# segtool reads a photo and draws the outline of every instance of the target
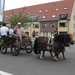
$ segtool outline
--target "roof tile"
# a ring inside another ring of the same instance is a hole
[[[24,11],[25,14],[28,15],[28,12],[31,12],[31,14],[36,14],[40,16],[47,16],[45,18],[42,18],[42,17],[40,18],[41,21],[42,19],[52,19],[52,15],[55,15],[55,18],[59,18],[60,14],[68,14],[68,18],[70,18],[73,6],[74,0],[63,0],[64,1],[50,2],[50,3],[44,3],[45,4],[33,5],[33,6],[28,6],[28,7],[26,7],[26,10]],[[16,13],[16,14],[22,10],[22,8],[17,8],[17,9],[7,10],[7,11],[5,11],[5,14],[4,14],[5,16],[4,16],[4,20],[9,20],[11,16],[13,10],[15,14]],[[65,7],[67,7],[67,10],[64,10]],[[58,11],[55,10],[58,8]],[[43,11],[39,13],[39,11]],[[8,16],[7,18],[6,16]],[[48,11],[47,10],[48,10]],[[47,11],[47,12],[46,12]]]

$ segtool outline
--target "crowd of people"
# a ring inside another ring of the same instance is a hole
[[[7,28],[6,23],[3,23],[3,25],[0,29],[1,36],[4,40],[7,36],[8,37],[9,34],[9,37],[15,38],[16,40],[16,44],[20,45],[22,42],[22,38],[28,35],[25,33],[25,31],[20,22],[18,22],[16,26],[15,27],[14,29],[11,25],[10,29],[8,29],[8,26]]]

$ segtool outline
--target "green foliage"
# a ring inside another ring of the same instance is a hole
[[[2,25],[3,22],[0,21],[0,25]]]
[[[15,11],[12,11],[12,15],[10,19],[10,22],[12,26],[14,26],[19,22],[21,22],[22,26],[24,27],[29,24],[27,24],[29,21],[28,17],[26,17],[26,15],[24,13],[25,7],[21,10],[23,11],[19,11],[16,15],[14,12]]]

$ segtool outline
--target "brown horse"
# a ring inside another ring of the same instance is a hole
[[[43,58],[40,54],[41,54],[41,51],[43,51],[43,55],[44,57],[44,54],[47,49],[48,46],[49,49],[48,50],[51,54],[51,56],[53,56],[52,53],[53,51],[55,53],[54,60],[57,61],[58,61],[58,56],[60,53],[61,51],[64,59],[66,58],[64,54],[64,51],[66,46],[69,47],[71,43],[73,46],[74,42],[73,39],[73,35],[71,34],[60,34],[56,36],[55,36],[53,45],[50,45],[50,41],[49,38],[45,37],[42,37],[36,38],[34,45],[34,53],[40,55],[38,56],[42,59]]]
[[[43,51],[43,58],[44,56],[45,51],[49,51],[52,57],[51,46],[47,46],[51,43],[50,38],[46,37],[38,37],[40,38],[36,38],[34,45],[34,53],[37,54],[38,54],[38,56],[42,59],[41,55],[40,57],[41,51]]]
[[[57,61],[58,61],[58,56],[60,53],[61,52],[62,52],[63,58],[66,59],[65,54],[64,56],[65,47],[69,47],[71,43],[72,46],[74,44],[73,35],[71,34],[60,34],[56,36],[55,36],[53,45],[55,54],[54,60]]]

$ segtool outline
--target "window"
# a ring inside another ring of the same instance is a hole
[[[43,11],[41,10],[38,12],[41,13]]]
[[[39,18],[39,16],[29,16],[28,19],[30,22],[37,22]]]
[[[43,32],[43,36],[46,37],[48,36],[48,32]]]
[[[73,20],[75,20],[75,16],[73,16]]]
[[[48,10],[45,11],[48,12]]]
[[[53,18],[57,15],[52,15],[52,19]]]
[[[58,11],[58,8],[56,8],[56,11]]]
[[[68,15],[69,14],[61,14],[60,17],[60,19],[67,19]]]
[[[75,28],[75,22],[73,25],[73,28]]]
[[[39,28],[39,24],[33,24],[33,28]]]
[[[8,17],[7,15],[6,17]]]
[[[65,7],[64,10],[67,10],[69,8]]]
[[[36,32],[36,36],[39,36],[39,32]]]
[[[33,16],[33,22],[37,22],[39,17],[35,16],[34,18]]]
[[[75,39],[75,32],[73,32],[73,36]]]
[[[46,18],[46,16],[41,17],[44,18]]]
[[[46,22],[45,24],[44,22],[42,25],[43,28],[46,28],[47,26]]]
[[[11,14],[11,16],[12,16],[12,15]]]
[[[28,17],[28,19],[31,23],[32,21],[32,17]]]
[[[66,23],[60,23],[60,25],[58,26],[63,27],[67,27],[68,25],[67,21]]]
[[[31,14],[31,12],[28,12],[28,14]]]
[[[50,27],[54,27],[54,23],[50,23]]]

